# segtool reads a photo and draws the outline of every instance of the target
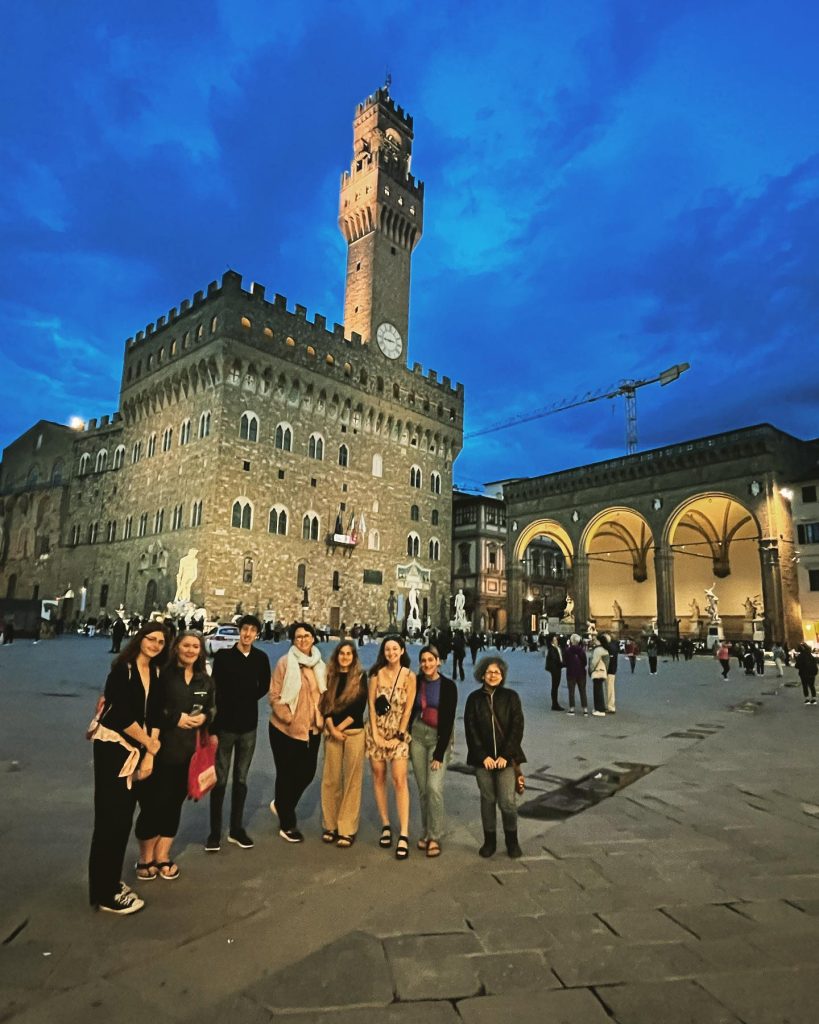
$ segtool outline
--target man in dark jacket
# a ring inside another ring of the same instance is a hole
[[[616,702],[615,689],[618,661],[618,657],[620,648],[619,644],[619,640],[609,637],[608,648],[609,656],[606,685],[606,710],[608,714],[616,714]]]
[[[239,619],[239,640],[234,647],[217,652],[212,663],[216,700],[216,718],[212,730],[220,737],[216,763],[217,783],[211,792],[210,809],[210,832],[204,848],[209,852],[219,852],[221,844],[222,810],[233,753],[233,776],[230,823],[228,842],[245,849],[253,848],[254,843],[243,827],[243,814],[247,791],[247,777],[255,748],[258,719],[258,701],[268,693],[272,671],[267,655],[253,646],[261,631],[261,622],[251,614]]]

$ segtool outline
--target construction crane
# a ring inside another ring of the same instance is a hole
[[[627,455],[637,452],[637,427],[636,392],[638,388],[657,382],[663,387],[677,379],[691,367],[687,361],[673,366],[651,378],[636,380],[630,379],[622,381],[615,387],[574,397],[534,411],[526,413],[464,435],[464,440],[484,435],[571,409],[605,399],[612,399],[623,396],[625,400],[626,412],[626,441]]]

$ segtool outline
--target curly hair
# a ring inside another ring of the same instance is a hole
[[[485,656],[476,663],[473,673],[476,681],[483,683],[486,672],[491,665],[495,665],[500,669],[502,676],[502,681],[500,685],[505,684],[508,674],[508,663],[503,659],[496,656]]]

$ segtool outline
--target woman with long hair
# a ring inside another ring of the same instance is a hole
[[[94,724],[93,739],[94,783],[94,826],[89,861],[89,902],[101,910],[122,915],[131,914],[143,908],[145,902],[120,879],[137,799],[134,780],[148,779],[153,770],[155,756],[161,748],[158,725],[154,720],[152,697],[157,687],[159,667],[165,653],[166,635],[161,623],[150,622],[139,629],[126,647],[113,662],[105,685],[103,709]]]
[[[301,797],[315,776],[321,735],[324,728],[324,717],[320,708],[321,698],[327,687],[325,664],[315,643],[317,631],[310,623],[296,621],[288,630],[292,645],[287,654],[281,657],[274,668],[268,696],[271,708],[269,738],[276,768],[275,796],[270,806],[279,819],[279,835],[288,843],[304,842],[304,837],[297,827],[296,808]]]
[[[467,745],[467,763],[475,768],[479,791],[484,840],[478,854],[483,857],[491,857],[496,851],[497,810],[500,810],[507,852],[511,858],[522,857],[522,852],[518,842],[516,797],[517,785],[516,767],[526,760],[522,748],[524,721],[521,702],[517,692],[504,688],[509,666],[502,658],[486,657],[479,661],[474,671],[475,680],[481,685],[467,699],[464,715],[464,723]]]
[[[416,695],[410,719],[410,731],[412,739],[410,754],[419,795],[422,821],[422,834],[417,845],[431,859],[441,854],[440,840],[444,827],[444,805],[443,790],[447,767],[451,756],[457,700],[457,686],[452,680],[440,673],[440,659],[437,649],[431,645],[425,645],[420,650]]]
[[[392,847],[392,831],[389,814],[387,787],[387,762],[391,769],[391,777],[399,823],[399,832],[395,853],[396,860],[405,860],[409,855],[409,818],[410,800],[408,784],[408,764],[410,737],[408,733],[409,721],[416,694],[416,678],[410,667],[405,641],[398,635],[389,635],[382,641],[376,660],[369,673],[368,692],[369,719],[365,737],[366,752],[371,764],[375,800],[382,826],[379,844],[384,849]]]
[[[353,845],[359,825],[364,761],[364,718],[368,697],[366,676],[357,654],[355,642],[343,639],[329,657],[327,665],[327,688],[320,701],[320,708],[325,720],[324,763],[321,788],[323,828],[322,841],[335,844],[343,849]]]
[[[213,682],[207,672],[203,640],[199,632],[183,631],[178,634],[170,652],[168,663],[160,674],[157,695],[157,713],[160,729],[161,748],[150,780],[145,783],[141,812],[136,822],[135,833],[140,845],[140,856],[136,868],[137,879],[149,882],[157,877],[167,880],[177,880],[181,871],[171,858],[171,848],[179,827],[182,806],[188,794],[188,768],[196,746],[196,731],[212,719],[215,711]]]

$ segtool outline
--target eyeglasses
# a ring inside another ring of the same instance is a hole
[[[307,633],[300,634],[296,634],[294,637],[294,641],[312,640],[313,638],[311,634]]]

